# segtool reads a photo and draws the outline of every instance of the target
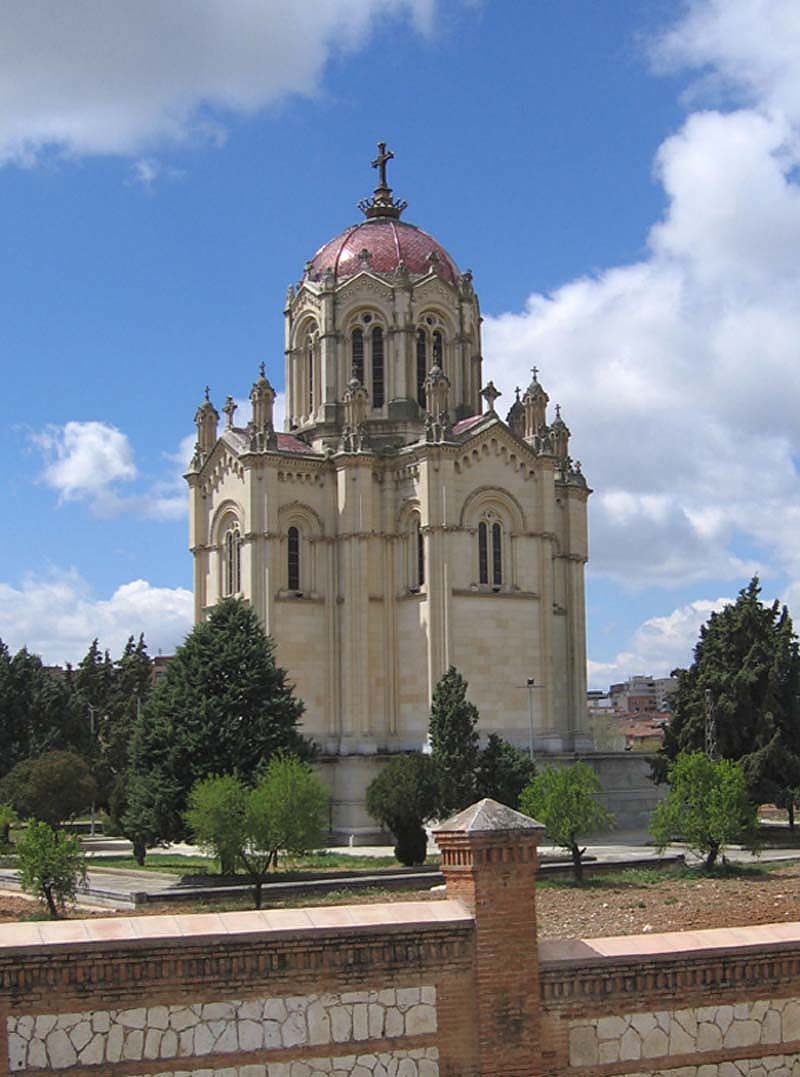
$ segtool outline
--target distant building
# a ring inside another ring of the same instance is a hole
[[[162,655],[160,654],[152,658],[151,675],[151,682],[154,686],[166,673],[166,670],[169,664],[173,659],[175,655]]]

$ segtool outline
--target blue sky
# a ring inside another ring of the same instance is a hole
[[[369,162],[379,138],[394,150],[390,183],[410,203],[406,217],[436,235],[462,268],[472,267],[485,319],[485,370],[510,401],[534,362],[572,429],[574,448],[593,487],[588,593],[590,681],[598,687],[635,672],[663,673],[688,661],[699,624],[758,569],[767,597],[800,598],[797,452],[800,208],[800,7],[792,0],[543,0],[526,4],[500,0],[326,0],[325,5],[243,0],[162,3],[125,0],[7,0],[0,12],[0,199],[4,257],[0,262],[0,339],[7,418],[0,434],[8,525],[0,531],[0,635],[13,650],[26,643],[52,663],[79,658],[95,635],[115,653],[128,633],[144,630],[152,650],[170,651],[189,627],[191,571],[181,467],[196,405],[207,382],[219,406],[227,393],[244,399],[262,358],[274,385],[282,386],[282,308],[285,291],[317,248],[358,216],[355,203],[375,185]]]

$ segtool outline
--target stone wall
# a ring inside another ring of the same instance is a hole
[[[751,928],[723,929],[671,934],[541,943],[539,948],[542,1010],[542,1041],[546,1073],[643,1077],[654,1073],[684,1077],[735,1077],[739,1074],[800,1074],[800,1025],[800,924],[782,924]]]
[[[800,1077],[800,924],[585,940],[536,942],[535,889],[539,824],[491,801],[483,801],[450,820],[437,833],[448,890],[447,900],[363,906],[0,925],[0,1074],[43,1077],[451,1077]]]
[[[470,1071],[475,1039],[471,1027],[470,975],[473,959],[473,919],[458,902],[441,901],[358,907],[129,918],[0,925],[0,1073],[84,1077],[123,1074],[138,1077],[309,1077],[319,1074],[353,1077],[428,1077]]]

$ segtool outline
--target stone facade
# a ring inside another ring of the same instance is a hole
[[[251,390],[252,420],[237,426],[231,397],[225,407],[225,427],[209,398],[197,410],[197,445],[188,475],[196,620],[226,594],[242,595],[255,607],[306,705],[304,728],[333,763],[422,747],[426,738],[431,692],[451,663],[466,676],[485,734],[494,730],[521,746],[529,745],[529,678],[533,678],[537,751],[570,751],[587,748],[584,566],[587,559],[587,482],[569,454],[569,430],[535,374],[504,419],[494,410],[499,391],[482,383],[480,311],[470,272],[460,272],[446,251],[426,232],[399,219],[403,206],[381,185],[364,209],[367,219],[326,244],[308,264],[285,304],[286,430],[274,430],[274,391],[262,371]],[[353,835],[372,827],[363,810],[363,791],[375,768],[367,762],[348,766],[347,790],[340,795],[334,780],[334,828]]]

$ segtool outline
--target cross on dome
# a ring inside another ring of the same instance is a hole
[[[397,201],[392,198],[391,188],[387,186],[386,169],[387,162],[395,157],[393,152],[386,149],[386,143],[382,141],[377,144],[378,150],[378,155],[371,163],[371,167],[378,169],[378,184],[374,191],[372,199],[365,199],[359,202],[358,206],[368,219],[379,218],[399,219],[401,213],[406,207],[407,203],[402,200]]]
[[[387,151],[385,142],[378,142],[378,156],[371,163],[371,167],[379,169],[379,181],[378,188],[387,189],[386,168],[387,162],[395,157],[391,150]]]

